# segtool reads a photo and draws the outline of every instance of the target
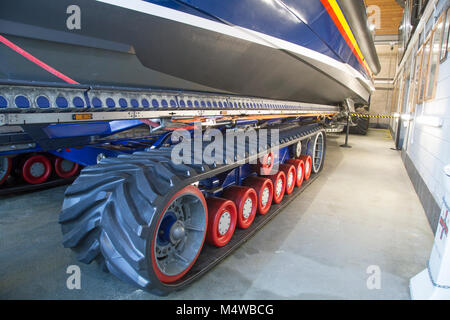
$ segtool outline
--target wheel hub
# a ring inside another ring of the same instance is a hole
[[[293,174],[291,171],[288,175],[288,187],[291,187],[293,183],[294,177],[293,178]]]
[[[251,198],[249,197],[245,200],[243,210],[243,217],[246,219],[248,219],[250,216],[253,209],[253,202]]]
[[[270,193],[269,192],[269,188],[265,187],[267,188],[264,188],[261,199],[262,206],[265,207],[267,204],[269,200]]]
[[[219,220],[218,229],[220,235],[225,235],[229,229],[231,224],[231,214],[227,211],[225,211],[221,216]]]
[[[34,177],[40,177],[44,174],[45,170],[45,168],[44,164],[40,162],[35,162],[37,163],[33,163],[30,168],[30,174]]]
[[[303,172],[302,173],[302,168],[299,166],[298,168],[297,179],[300,180],[302,176]]]
[[[206,230],[205,210],[202,203],[198,197],[191,194],[186,194],[177,198],[170,203],[157,229],[157,236],[154,247],[157,265],[162,274],[169,276],[173,276],[181,273],[188,267],[195,258],[202,245],[202,241]]]
[[[71,161],[67,160],[63,160],[61,164],[61,167],[64,172],[68,172],[73,169],[74,165],[75,164]]]
[[[177,218],[173,212],[168,212],[162,221],[158,232],[158,241],[161,246],[165,246],[169,245],[172,241],[172,232],[173,228],[177,223]]]
[[[296,146],[296,157],[300,157],[302,149],[302,147],[301,142],[298,142]]]
[[[279,179],[277,180],[276,189],[276,193],[277,197],[281,194],[283,185],[283,183],[281,179]]]
[[[177,243],[185,238],[186,231],[185,230],[183,222],[178,220],[178,221],[173,224],[170,230],[170,237],[171,241],[173,244]]]

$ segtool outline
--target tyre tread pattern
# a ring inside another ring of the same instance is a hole
[[[84,168],[77,179],[67,188],[61,213],[59,219],[63,235],[63,245],[72,249],[76,252],[78,260],[85,263],[97,262],[105,269],[119,278],[156,294],[163,294],[175,290],[177,285],[169,287],[156,280],[152,268],[151,254],[147,253],[152,249],[147,247],[155,221],[173,195],[184,187],[208,176],[214,176],[218,170],[227,170],[228,165],[176,164],[171,161],[171,148],[164,147],[159,149],[152,149],[114,158],[105,158],[99,164]],[[280,144],[318,132],[321,128],[320,124],[309,127],[297,127],[280,131]]]
[[[169,189],[178,189],[185,179],[196,175],[197,171],[191,167],[174,165],[169,158],[158,155],[155,160],[152,153],[138,152],[134,154],[101,160],[100,164],[83,169],[78,179],[68,188],[59,221],[62,226],[64,247],[69,247],[78,253],[77,259],[85,263],[90,263],[95,260],[106,265],[107,269],[119,278],[125,280],[148,290],[152,290],[146,266],[151,265],[151,257],[146,258],[146,239],[149,235],[149,227],[156,212],[163,209],[165,199],[171,194]]]

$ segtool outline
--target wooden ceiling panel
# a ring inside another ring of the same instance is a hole
[[[398,29],[401,23],[403,10],[399,4],[394,0],[365,0],[366,6],[368,7],[373,6],[377,6],[380,10],[371,10],[369,9],[368,13],[369,17],[369,21],[373,21],[378,20],[380,24],[376,26],[376,35],[391,35],[398,34]],[[379,14],[379,19],[375,16]]]

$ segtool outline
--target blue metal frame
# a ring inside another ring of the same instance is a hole
[[[142,125],[141,120],[124,120],[118,121],[76,124],[56,124],[47,126],[44,130],[50,139],[67,138],[81,136],[104,136],[105,140],[101,144],[89,145],[77,147],[46,151],[54,155],[74,162],[84,166],[95,165],[100,154],[106,157],[117,157],[122,154],[130,154],[137,151],[142,151],[148,148],[160,148],[163,144],[172,143],[169,137],[173,131],[167,131],[163,132],[158,136],[151,138],[142,138],[107,140],[107,136]],[[208,179],[202,180],[201,183],[205,190],[216,190],[211,195],[216,196],[220,196],[224,188],[234,185],[241,185],[246,178],[252,175],[256,175],[254,168],[249,164],[244,164],[230,171]],[[283,163],[288,159],[292,157],[289,146],[280,149],[274,160],[277,163]],[[0,156],[7,155],[22,154],[32,152],[44,152],[44,150],[37,144],[36,147],[24,150],[17,150],[4,152],[0,152]],[[288,119],[280,118],[266,120],[267,125],[279,122],[284,123],[288,123],[298,121],[298,118]],[[258,120],[242,120],[237,122],[237,125],[245,126],[256,124]],[[310,154],[310,141],[306,141],[306,154]],[[124,146],[124,148],[117,150],[109,147],[110,145],[117,146]],[[225,126],[218,129],[224,130]],[[189,130],[192,135],[194,130]]]
[[[257,174],[251,164],[245,164],[226,172],[221,174],[221,175],[206,179],[200,181],[201,190],[208,196],[220,197],[226,188],[235,185],[241,186],[245,179],[251,176],[256,176]],[[275,155],[274,163],[282,164],[292,157],[289,147],[284,147],[279,149],[278,155]],[[309,141],[308,144],[309,147]]]
[[[43,129],[49,138],[65,138],[72,137],[91,136],[95,135],[100,136],[106,136],[118,133],[127,130],[134,128],[143,124],[143,122],[139,120],[120,120],[116,121],[87,123],[52,124]]]

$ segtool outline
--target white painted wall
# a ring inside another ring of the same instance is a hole
[[[422,103],[417,106],[414,115],[414,120],[409,123],[409,139],[405,141],[403,147],[415,165],[417,169],[439,206],[441,206],[445,190],[443,169],[445,165],[450,164],[450,56],[439,67],[438,79],[435,100]],[[440,117],[443,121],[443,125],[439,128],[417,123],[416,118],[422,115],[433,116]]]

